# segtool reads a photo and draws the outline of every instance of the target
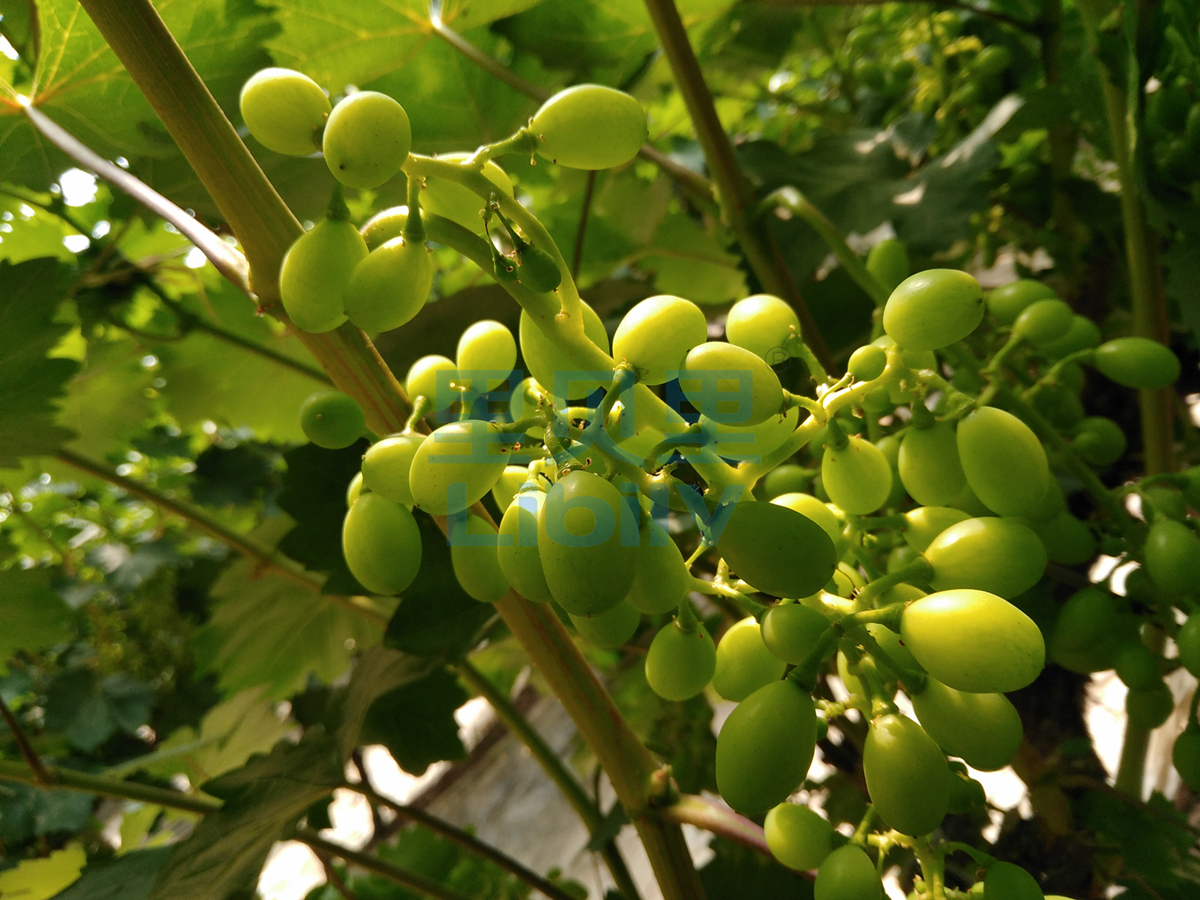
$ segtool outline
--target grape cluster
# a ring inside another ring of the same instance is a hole
[[[1108,418],[1087,415],[1080,399],[1086,367],[1126,388],[1157,391],[1178,379],[1180,364],[1169,348],[1136,336],[1103,341],[1099,329],[1038,282],[1021,280],[986,293],[970,274],[948,268],[911,273],[903,244],[889,240],[872,249],[865,269],[892,293],[876,318],[874,338],[850,354],[844,375],[827,373],[805,344],[796,312],[780,298],[758,294],[732,304],[722,340],[711,340],[705,311],[681,296],[650,296],[625,313],[612,337],[549,253],[500,212],[496,197],[513,198],[513,184],[498,166],[477,152],[453,162],[488,179],[490,198],[448,177],[356,230],[342,203],[292,247],[280,273],[284,304],[298,328],[321,332],[348,320],[370,332],[397,327],[420,312],[434,275],[419,232],[420,206],[489,238],[495,280],[563,296],[557,317],[525,306],[516,337],[498,321],[477,321],[462,334],[455,357],[423,356],[404,379],[414,412],[404,431],[373,440],[349,494],[342,541],[349,570],[372,593],[401,594],[419,574],[422,544],[414,513],[446,517],[454,573],[466,594],[486,604],[510,594],[560,607],[585,642],[607,650],[627,645],[649,623],[645,679],[661,698],[682,702],[708,689],[736,705],[718,735],[715,765],[720,795],[738,813],[766,816],[766,842],[783,865],[816,871],[817,898],[879,898],[881,886],[868,849],[896,845],[924,848],[945,817],[983,807],[983,792],[966,767],[990,772],[1009,764],[1023,738],[1020,715],[1005,695],[1034,683],[1048,659],[1081,673],[1113,668],[1130,689],[1129,721],[1150,728],[1162,723],[1174,704],[1162,676],[1177,664],[1200,676],[1200,615],[1190,616],[1200,588],[1200,542],[1186,508],[1200,506],[1200,472],[1155,476],[1113,492],[1097,477],[1126,452],[1122,430]],[[299,74],[272,70],[242,94],[247,125],[269,148],[298,153],[319,134],[330,171],[350,187],[374,187],[406,165],[410,138],[390,99],[361,91],[327,111]],[[606,87],[580,85],[549,100],[509,145],[567,166],[600,169],[630,160],[646,135],[638,102]],[[805,782],[817,744],[840,719],[854,714],[869,720],[861,764],[872,811],[849,843],[818,813],[787,800]],[[326,391],[305,402],[300,420],[314,444],[346,448],[365,435],[365,417],[350,397]],[[1100,551],[1141,564],[1126,597],[1094,584],[1056,604],[1046,568],[1088,565]],[[984,897],[1042,897],[1031,874],[979,853]],[[1200,788],[1200,727],[1194,709],[1174,754],[1181,776]],[[1139,638],[1148,628],[1176,638],[1180,658],[1168,659]],[[1066,505],[1063,488],[1091,492],[1095,514],[1081,520]],[[259,95],[273,85],[299,97],[287,115]],[[736,621],[715,640],[714,604]],[[1140,494],[1142,518],[1127,514],[1122,494]],[[491,239],[495,220],[512,250],[503,255]],[[846,693],[836,701],[822,686],[835,677]],[[497,528],[479,504],[489,498],[500,515]]]

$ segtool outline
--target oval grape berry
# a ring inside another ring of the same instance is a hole
[[[969,486],[982,503],[999,515],[1014,516],[1028,515],[1037,508],[1047,489],[1050,478],[1048,461],[1042,444],[1028,426],[1011,414],[991,406],[975,410],[959,422],[957,432],[959,458]]]
[[[660,295],[650,297],[638,303],[624,316],[613,337],[613,356],[618,361],[625,361],[639,369],[639,382],[648,385],[661,384],[677,376],[689,351],[707,340],[707,323],[703,312],[692,302],[676,296]]]
[[[658,631],[648,650],[645,665],[646,680],[652,690],[662,698],[673,701],[684,701],[699,694],[711,680],[716,664],[716,651],[712,639],[703,625],[698,623],[686,630],[673,620]]]
[[[401,105],[391,97],[375,91],[360,91],[346,97],[332,109],[325,126],[322,148],[328,168],[337,180],[348,186],[360,189],[375,189],[398,173],[408,157],[412,142],[411,127],[407,114]]]
[[[402,505],[376,494],[368,493],[360,496],[346,513],[342,532],[343,550],[347,565],[354,576],[363,586],[374,593],[385,595],[396,594],[406,589],[416,577],[421,564],[422,546],[420,531],[411,513]]]
[[[339,449],[351,446],[366,432],[365,414],[355,399],[338,391],[321,391],[311,395],[301,404],[300,413],[301,428],[312,443],[327,449]]]
[[[270,67],[255,73],[243,86],[240,96],[240,111],[248,130],[263,145],[274,152],[294,156],[306,156],[314,153],[320,148],[319,135],[332,109],[328,98],[316,82],[300,72],[284,68]]]
[[[933,269],[914,274],[899,284],[891,294],[884,308],[883,323],[886,333],[903,349],[917,351],[935,350],[952,344],[972,333],[982,320],[984,309],[982,290],[977,280],[963,271],[948,269]]]
[[[564,167],[591,170],[611,168],[625,164],[635,157],[648,136],[646,116],[639,102],[628,94],[603,85],[581,84],[562,90],[547,100],[533,116],[529,127],[538,140],[537,154]]]
[[[344,292],[355,269],[368,255],[367,244],[352,223],[343,219],[324,218],[310,231],[300,236],[285,254],[280,271],[279,287],[281,303],[297,328],[310,333],[324,333],[341,325],[347,318],[344,308]]]

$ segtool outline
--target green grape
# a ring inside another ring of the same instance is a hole
[[[1022,279],[994,289],[987,296],[987,309],[1001,325],[1012,326],[1023,310],[1036,301],[1044,299],[1057,299],[1055,292],[1047,286],[1029,279]]]
[[[1172,595],[1194,593],[1200,590],[1200,538],[1183,523],[1170,519],[1160,518],[1151,525],[1146,541],[1144,555],[1146,572],[1157,586]]]
[[[1131,690],[1126,694],[1125,709],[1129,725],[1133,727],[1152,730],[1164,724],[1173,712],[1175,704],[1171,689],[1161,682],[1150,690]]]
[[[465,592],[475,600],[486,603],[495,603],[508,593],[510,586],[498,562],[497,545],[497,531],[489,522],[472,513],[467,513],[463,519],[452,520],[449,536],[452,567],[456,578]]]
[[[351,446],[366,432],[365,414],[356,399],[337,391],[320,391],[309,396],[300,406],[300,425],[306,436],[313,444],[326,449],[340,449]]]
[[[498,441],[500,435],[490,423],[479,420],[464,420],[443,425],[426,437],[414,455],[410,471],[410,489],[418,507],[432,515],[451,515],[469,508],[491,490],[503,471],[507,460],[504,444]]]
[[[494,391],[504,384],[516,363],[517,353],[516,342],[510,330],[502,323],[491,320],[480,320],[469,326],[461,335],[457,346],[455,363],[463,386],[478,392]]]
[[[590,377],[579,377],[580,369],[554,341],[544,333],[526,311],[521,312],[519,328],[519,339],[522,355],[530,374],[549,392],[559,399],[580,399],[602,385],[607,386],[611,379],[611,375],[600,378],[598,373],[589,373]],[[582,303],[585,337],[604,353],[608,353],[608,337],[600,318],[588,304]]]
[[[405,381],[405,390],[411,400],[423,395],[433,403],[435,411],[444,410],[461,397],[461,393],[450,385],[457,383],[458,372],[454,362],[445,356],[433,354],[421,357],[408,370]]]
[[[813,887],[814,900],[881,900],[883,893],[881,881],[869,856],[856,844],[847,844],[831,852],[819,867]]]
[[[910,264],[905,244],[898,239],[886,239],[877,244],[869,251],[865,265],[867,269],[885,289],[890,293],[911,274]]]
[[[1132,690],[1146,691],[1154,689],[1164,680],[1159,664],[1157,655],[1138,640],[1131,640],[1120,643],[1114,655],[1114,668],[1121,681]]]
[[[366,243],[369,250],[374,250],[391,240],[401,236],[408,220],[408,206],[397,206],[388,208],[374,215],[361,227],[360,232]]]
[[[781,597],[807,597],[819,590],[828,582],[836,567],[836,558],[832,542],[820,526],[800,513],[781,505],[749,501],[736,504],[716,542],[717,550],[737,575],[761,592]]]
[[[1102,340],[1102,335],[1098,326],[1088,318],[1080,315],[1073,315],[1070,326],[1065,334],[1052,341],[1041,343],[1039,349],[1051,357],[1060,359],[1072,353],[1099,346]]]
[[[354,504],[362,492],[363,480],[363,476],[360,471],[354,477],[348,486],[346,494],[346,503],[347,509]]]
[[[955,431],[949,424],[938,422],[929,427],[909,427],[899,448],[898,467],[899,476],[909,495],[920,504],[927,507],[941,507],[953,500],[966,485],[966,479],[959,461]]]
[[[1048,479],[1046,490],[1036,507],[1026,514],[1024,520],[1031,523],[1030,527],[1036,524],[1051,522],[1061,513],[1067,510],[1064,496],[1056,478],[1052,477]]]
[[[1044,641],[1037,625],[1022,611],[1000,597],[980,590],[958,589],[934,593],[913,602],[906,607],[901,620],[901,634],[907,647],[923,668],[936,678],[956,690],[977,693],[1003,693],[1020,689],[1033,682],[1044,667],[1045,655]]]
[[[789,492],[773,498],[770,502],[793,510],[810,519],[821,527],[833,542],[835,556],[840,559],[850,544],[844,533],[844,524],[830,507],[810,494],[797,492]]]
[[[722,423],[747,427],[756,425],[782,413],[783,391],[777,375],[763,360],[750,351],[730,343],[707,342],[694,347],[686,356],[683,370],[680,374],[679,385],[688,400],[703,414]]]
[[[1109,379],[1125,387],[1147,390],[1159,390],[1172,384],[1178,379],[1181,369],[1178,358],[1169,348],[1151,339],[1139,337],[1124,337],[1109,341],[1096,348],[1090,363]]]
[[[1196,465],[1188,469],[1183,473],[1184,479],[1181,489],[1189,505],[1196,508],[1200,508],[1200,465]]]
[[[880,623],[869,623],[864,627],[884,652],[896,663],[903,668],[915,672],[923,672],[922,667],[904,644],[900,635]],[[910,585],[901,584],[892,589],[899,594],[903,603],[926,595],[920,590]]]
[[[1070,329],[1075,315],[1069,306],[1060,299],[1053,298],[1035,301],[1025,308],[1018,316],[1013,325],[1013,334],[1039,347],[1064,337]]]
[[[421,242],[408,242],[403,236],[387,242],[367,255],[355,268],[346,286],[344,294],[345,313],[353,324],[370,333],[389,331],[409,322],[425,305],[432,287],[433,265],[429,252]]]
[[[814,647],[818,639],[830,625],[830,620],[816,610],[798,603],[784,603],[767,609],[761,621],[761,636],[766,649],[779,660],[796,665],[802,663]]]
[[[929,676],[922,691],[910,695],[914,711],[921,725],[946,753],[962,758],[969,766],[984,771],[996,771],[1008,765],[1022,741],[1023,731],[1020,716],[1009,700],[1002,693],[969,693],[957,691]]]
[[[689,572],[678,546],[666,531],[647,516],[639,527],[639,547],[633,582],[625,599],[639,612],[649,615],[660,615],[675,609],[687,596],[689,589]]]
[[[1046,550],[1039,537],[1031,529],[1012,519],[988,517],[969,519],[951,526],[936,537],[923,554],[935,569],[931,584],[935,591],[968,588],[988,592],[1009,600],[1025,592],[1040,580],[1047,563]]]
[[[957,432],[959,458],[969,486],[982,503],[999,515],[1018,516],[1029,514],[1043,498],[1049,479],[1049,466],[1045,451],[1035,434],[1015,416],[993,407],[983,407],[975,410],[959,422]]]
[[[763,499],[773,500],[785,494],[801,493],[807,490],[813,478],[813,472],[798,465],[789,463],[778,466],[765,476],[756,491],[756,495]]]
[[[624,645],[634,636],[641,621],[641,613],[623,599],[610,609],[591,617],[570,615],[571,621],[581,636],[591,644],[600,648],[614,650]]]
[[[1048,522],[1031,522],[1030,526],[1042,541],[1051,562],[1069,566],[1080,565],[1094,558],[1097,550],[1097,539],[1088,526],[1065,510],[1064,510]]]
[[[639,369],[639,382],[645,385],[662,384],[675,377],[690,350],[707,340],[707,323],[703,311],[690,301],[672,295],[657,295],[641,301],[625,314],[613,337],[613,357],[618,361],[625,361]]]
[[[983,900],[1044,900],[1044,894],[1034,878],[1024,869],[1014,864],[1003,862],[997,862],[989,866],[985,874]]]
[[[790,335],[800,336],[800,322],[794,309],[780,298],[767,294],[757,294],[740,300],[731,307],[727,315],[725,326],[726,338],[730,343],[749,351],[771,365],[778,365],[791,356],[785,346]]]
[[[422,211],[435,214],[451,220],[479,235],[485,235],[485,226],[481,214],[488,202],[469,188],[447,178],[434,175],[424,179],[420,200]],[[489,160],[482,166],[481,173],[496,189],[496,193],[503,197],[511,198],[515,195],[512,180],[494,161]],[[473,154],[462,152],[439,154],[438,161],[461,164]]]
[[[1177,633],[1176,638],[1180,663],[1193,675],[1200,677],[1200,617],[1194,614],[1189,616]]]
[[[818,867],[832,851],[833,826],[825,819],[807,807],[799,804],[785,802],[774,807],[767,813],[764,823],[764,833],[768,848],[777,861],[800,872]]]
[[[554,257],[541,247],[529,245],[520,250],[519,281],[535,293],[546,293],[556,290],[562,279],[562,271]]]
[[[862,577],[854,567],[846,563],[839,562],[832,578],[827,584],[826,589],[843,597],[850,597],[860,588],[864,586],[865,582]]]
[[[886,366],[887,358],[886,350],[874,344],[868,344],[858,348],[851,354],[847,366],[847,371],[852,374],[857,381],[869,381],[879,377],[883,372]]]
[[[1117,612],[1116,600],[1111,594],[1100,588],[1091,586],[1079,590],[1066,601],[1059,613],[1054,626],[1053,641],[1056,646],[1069,650],[1080,650],[1093,645],[1112,633],[1116,622]]]
[[[1172,753],[1173,764],[1181,779],[1186,785],[1194,791],[1200,791],[1200,731],[1189,729],[1180,734],[1175,740]]]
[[[754,692],[737,706],[725,721],[717,738],[715,768],[716,782],[721,796],[733,809],[747,816],[762,813],[784,801],[804,781],[815,750],[817,720],[813,701],[809,694],[791,680],[785,679],[770,683]]]
[[[712,442],[710,446],[719,455],[728,459],[756,461],[768,455],[781,446],[789,439],[799,423],[800,407],[793,407],[783,414],[769,417],[766,421],[753,426],[742,426],[720,423],[702,415],[699,419],[703,434]]]
[[[543,570],[537,542],[537,523],[546,495],[540,489],[520,492],[505,510],[501,520],[497,550],[497,556],[500,568],[506,579],[520,595],[533,602],[549,602],[552,598]]]
[[[962,763],[949,762],[951,773],[951,786],[948,813],[956,815],[966,813],[974,806],[983,806],[986,802],[986,796],[980,783],[968,777]],[[962,771],[955,769],[955,765],[962,766]]]
[[[939,507],[919,507],[904,513],[905,524],[902,534],[906,543],[919,553],[923,553],[937,536],[953,525],[971,518],[969,514],[959,509],[943,506]]]
[[[372,91],[360,91],[344,98],[330,113],[324,131],[322,148],[327,166],[336,179],[347,186],[362,189],[376,189],[398,173],[408,157],[412,142],[411,128],[408,115],[399,103],[387,95]]]
[[[862,752],[863,772],[870,798],[880,816],[891,827],[907,835],[925,835],[937,828],[948,811],[950,788],[949,772],[943,753],[934,740],[913,720],[899,714],[886,714],[872,719]]]
[[[864,439],[851,435],[843,447],[827,446],[821,465],[822,482],[832,502],[847,513],[865,515],[873,512],[883,505],[891,492],[893,480],[892,467],[879,449]]]
[[[902,360],[906,366],[917,371],[924,369],[938,370],[937,356],[930,350],[917,350],[901,346],[900,351]],[[884,334],[872,341],[872,345],[880,347],[886,351],[898,344],[890,335]],[[893,400],[899,404],[907,403],[911,399],[907,393],[901,391]]]
[[[593,84],[581,84],[562,90],[543,103],[530,122],[530,130],[538,138],[537,153],[552,162],[570,168],[590,170],[605,169],[624,165],[635,157],[648,136],[646,117],[640,103],[630,95],[609,87]]]
[[[346,513],[342,533],[343,551],[348,568],[357,580],[371,592],[384,595],[400,593],[412,583],[420,568],[422,553],[421,535],[413,515],[402,505],[376,494],[368,493],[360,496]]]
[[[1142,502],[1143,513],[1150,519],[1163,517],[1172,518],[1182,521],[1187,518],[1187,504],[1181,492],[1171,484],[1160,484],[1150,486],[1139,490]]]
[[[734,624],[722,636],[716,650],[716,669],[712,679],[713,688],[724,699],[740,702],[756,690],[782,677],[786,664],[769,651],[764,642],[758,622],[751,616]]]
[[[392,435],[377,442],[369,448],[363,458],[362,471],[363,483],[366,488],[391,500],[411,507],[416,504],[410,489],[409,477],[413,459],[418,449],[424,441],[425,435],[409,433]]]
[[[491,490],[492,496],[502,514],[509,508],[518,493],[529,478],[529,471],[527,466],[517,465],[506,465],[500,477]]]
[[[311,333],[325,333],[346,322],[343,294],[355,268],[368,254],[366,243],[352,223],[344,219],[324,218],[310,231],[300,236],[285,254],[280,271],[279,287],[281,300],[288,315],[299,330]]]
[[[645,665],[646,682],[657,695],[670,701],[684,701],[701,693],[710,681],[716,665],[716,651],[712,640],[704,626],[698,623],[686,630],[679,625],[678,620],[674,620],[659,630],[648,649]]]
[[[284,68],[270,67],[255,73],[243,86],[240,96],[240,112],[249,132],[267,148],[277,153],[294,156],[309,156],[319,149],[319,135],[331,110],[330,100],[317,83],[300,72]]]
[[[1012,61],[1012,52],[1006,47],[1002,45],[990,45],[981,49],[971,64],[971,68],[976,77],[983,79],[995,77],[1008,68]]]
[[[572,471],[552,486],[542,507],[538,522],[538,549],[547,583],[556,602],[569,613],[582,616],[594,615],[610,609],[628,594],[634,578],[638,549],[635,515],[614,485],[599,476],[584,471]]]
[[[935,350],[952,344],[972,333],[982,320],[984,309],[982,287],[969,273],[950,269],[933,269],[914,274],[899,284],[890,296],[884,308],[883,323],[886,332],[899,346],[909,350],[924,351]]]
[[[1072,442],[1073,447],[1085,461],[1095,466],[1103,467],[1115,462],[1125,453],[1127,442],[1125,434],[1117,423],[1105,417],[1095,416],[1084,418],[1079,424]]]

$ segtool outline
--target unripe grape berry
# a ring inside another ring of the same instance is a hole
[[[905,513],[905,524],[903,534],[905,542],[919,553],[923,553],[938,535],[953,525],[971,518],[969,514],[959,509],[948,507],[919,507]]]
[[[443,425],[426,437],[414,455],[410,472],[410,489],[418,507],[432,515],[446,515],[462,512],[477,502],[492,489],[507,463],[506,445],[499,440],[500,435],[490,423],[478,420],[464,420]]]
[[[398,173],[407,159],[412,144],[411,127],[407,114],[401,105],[391,97],[375,91],[360,91],[343,98],[328,116],[323,137],[323,150],[327,166],[337,180],[348,186],[360,189],[375,189]]]
[[[498,563],[505,577],[515,590],[528,600],[541,603],[549,602],[552,598],[543,570],[537,544],[537,522],[546,494],[539,489],[519,492],[504,512],[499,530],[501,538],[497,548]]]
[[[844,524],[829,506],[810,494],[798,492],[790,492],[773,498],[770,502],[794,510],[819,525],[826,533],[834,545],[836,557],[840,560],[849,543],[844,533]]]
[[[776,365],[788,359],[790,355],[784,345],[790,335],[800,335],[800,325],[798,317],[793,308],[780,298],[767,294],[758,294],[743,299],[734,304],[729,311],[725,324],[726,338],[730,343],[748,350],[771,365]]]
[[[1074,315],[1069,306],[1061,300],[1053,298],[1036,301],[1024,309],[1013,324],[1013,333],[1037,346],[1041,346],[1065,336],[1070,329]]]
[[[362,469],[363,484],[370,491],[411,507],[416,504],[409,486],[409,476],[413,458],[424,439],[424,434],[396,434],[383,439],[371,446],[364,455]]]
[[[883,896],[882,883],[870,858],[858,845],[848,844],[830,853],[819,867],[813,887],[814,900],[880,900]]]
[[[1184,524],[1173,519],[1159,518],[1151,527],[1145,543],[1145,564],[1147,573],[1156,585],[1170,594],[1178,595],[1200,591],[1200,538]]]
[[[1085,417],[1079,424],[1072,440],[1072,446],[1085,461],[1095,466],[1107,466],[1117,461],[1125,452],[1127,444],[1126,436],[1118,424],[1109,418],[1099,416]]]
[[[1173,746],[1172,761],[1183,782],[1194,791],[1200,790],[1200,731],[1192,730],[1186,730],[1177,737]]]
[[[311,442],[326,449],[339,449],[348,447],[357,441],[366,431],[365,413],[354,398],[336,391],[321,391],[310,395],[302,404],[300,410],[300,421],[302,429]]]
[[[1131,690],[1126,694],[1125,709],[1129,724],[1134,727],[1150,730],[1157,728],[1165,723],[1174,709],[1174,700],[1170,687],[1161,682],[1150,690]]]
[[[881,451],[867,440],[851,435],[843,447],[827,447],[821,465],[822,482],[832,502],[844,511],[856,515],[866,515],[880,508],[888,498],[892,488],[893,474],[891,466]]]
[[[625,600],[639,612],[649,615],[660,615],[675,609],[688,593],[689,572],[678,546],[664,529],[647,516],[639,527],[639,547],[633,582]]]
[[[469,326],[459,338],[456,354],[456,367],[462,385],[478,392],[494,391],[504,384],[516,363],[517,353],[516,341],[510,330],[502,323],[491,320],[480,320]]]
[[[871,720],[863,750],[863,772],[871,800],[879,814],[890,827],[909,835],[925,835],[938,827],[948,810],[950,790],[950,778],[943,753],[933,739],[913,720],[899,714],[885,714]]]
[[[635,157],[648,136],[646,116],[639,102],[628,94],[606,86],[591,84],[583,84],[570,87],[552,96],[540,107],[531,120],[530,129],[538,139],[537,154],[565,167],[590,170],[611,168],[625,164]]]
[[[955,431],[948,423],[936,422],[929,427],[910,426],[906,431],[898,452],[897,470],[904,487],[914,500],[923,506],[932,507],[945,506],[959,495],[967,483],[959,458]]]
[[[899,346],[908,350],[935,350],[952,344],[973,332],[982,319],[984,312],[982,289],[976,279],[961,270],[933,269],[914,274],[898,285],[889,298],[884,308],[883,323],[885,331]]]
[[[889,293],[910,275],[910,266],[907,251],[903,242],[895,239],[887,239],[877,244],[870,250],[865,264],[867,269]]]
[[[995,771],[1009,764],[1021,742],[1023,735],[1021,719],[1011,702],[1001,693],[970,693],[957,691],[929,676],[922,691],[911,695],[914,710],[921,725],[946,753],[961,757],[971,767],[985,771]]]
[[[280,297],[286,312],[299,330],[311,333],[323,333],[334,329],[346,321],[343,296],[355,267],[368,256],[367,244],[352,223],[344,219],[324,218],[311,230],[300,236],[287,251],[281,265],[279,283]]]
[[[986,506],[1000,515],[1017,516],[1030,514],[1043,498],[1049,482],[1049,466],[1045,451],[1037,437],[1028,426],[1011,414],[992,407],[984,407],[974,411],[959,422],[957,430],[959,457],[969,486]]]
[[[535,293],[547,293],[555,290],[562,281],[562,272],[556,260],[544,249],[534,246],[527,246],[520,252],[519,281]]]
[[[363,330],[373,334],[397,328],[411,320],[425,305],[432,287],[433,263],[423,243],[407,241],[403,236],[389,241],[367,255],[354,269],[346,286],[344,296],[345,311],[351,322]]]
[[[710,681],[716,664],[716,651],[712,640],[704,626],[698,623],[685,631],[675,620],[666,625],[656,634],[647,653],[645,668],[647,683],[656,694],[670,701],[683,701],[699,694]]]
[[[730,343],[706,341],[688,352],[679,380],[680,388],[691,403],[709,418],[721,423],[747,427],[759,424],[782,412],[783,392],[777,375],[761,358],[750,351]]]
[[[1041,351],[1054,358],[1060,358],[1079,351],[1099,346],[1102,340],[1102,335],[1098,326],[1088,318],[1080,315],[1074,315],[1067,331],[1060,337],[1052,341],[1040,343],[1038,347]]]
[[[837,565],[832,542],[820,526],[795,510],[776,504],[749,501],[736,504],[716,539],[717,549],[735,573],[758,590],[779,597],[808,597],[828,583]]]
[[[457,382],[457,368],[451,359],[439,355],[430,355],[419,358],[410,368],[405,379],[405,390],[411,401],[421,395],[433,402],[435,411],[445,409],[461,397],[460,392],[450,385]]]
[[[1157,390],[1171,385],[1178,379],[1181,369],[1178,357],[1168,348],[1156,341],[1140,337],[1125,337],[1108,341],[1095,349],[1091,364],[1111,380],[1126,387],[1147,390]]]
[[[1180,663],[1193,675],[1200,677],[1200,615],[1193,614],[1189,616],[1179,630],[1176,637]]]
[[[611,380],[611,371],[601,380],[601,370],[587,372],[587,377],[582,377],[579,368],[526,312],[522,310],[519,326],[519,342],[523,358],[530,374],[549,392],[559,399],[575,399],[583,397],[603,384],[607,385]],[[588,304],[582,303],[584,335],[605,354],[609,347],[607,333],[600,318]]]
[[[1028,279],[1022,279],[994,289],[987,295],[987,309],[1001,325],[1012,325],[1023,310],[1031,304],[1041,299],[1057,299],[1055,292],[1047,286],[1036,281]]]
[[[271,67],[260,71],[247,80],[240,94],[241,115],[250,133],[268,149],[285,155],[304,156],[315,153],[319,148],[318,136],[331,111],[330,101],[318,84],[302,73],[285,68]]]
[[[713,687],[719,695],[725,699],[740,702],[759,688],[782,677],[786,665],[768,650],[763,640],[758,622],[751,616],[736,623],[725,632],[717,646],[717,660],[716,669],[712,679]]]
[[[1114,668],[1121,681],[1132,690],[1146,691],[1156,688],[1163,680],[1162,672],[1159,666],[1157,656],[1137,639],[1119,644],[1114,659]]]
[[[522,487],[530,477],[528,467],[523,465],[506,465],[500,477],[491,490],[491,494],[502,514],[507,510]]]
[[[1044,900],[1044,894],[1034,878],[1024,869],[1014,864],[1003,862],[996,862],[989,867],[985,875],[983,900]]]
[[[965,588],[986,591],[1006,599],[1012,599],[1023,593],[1039,581],[1045,570],[1047,559],[1046,549],[1035,532],[1016,520],[992,517],[971,518],[951,526],[937,536],[923,553],[935,570],[931,585],[935,591]]]
[[[767,813],[764,825],[765,838],[772,855],[782,864],[799,871],[810,870],[819,866],[832,851],[833,826],[810,808],[797,803],[784,803],[774,807]]]
[[[670,295],[659,295],[642,300],[624,316],[613,337],[613,356],[618,361],[626,361],[638,369],[640,383],[651,385],[661,384],[677,376],[689,351],[707,340],[707,323],[703,311],[691,301]]]
[[[581,636],[591,644],[604,649],[616,649],[627,643],[636,632],[641,620],[641,614],[630,604],[623,600],[610,609],[591,617],[585,617],[570,615],[572,623]]]
[[[400,593],[410,585],[418,573],[422,555],[422,545],[420,531],[411,513],[403,506],[377,494],[368,493],[361,496],[349,509],[344,520],[342,534],[343,550],[347,565],[354,577],[371,592],[384,595]]]
[[[401,236],[407,223],[408,215],[408,207],[403,205],[389,208],[374,215],[360,228],[360,232],[366,243],[369,250],[374,250],[391,240]]]
[[[497,555],[498,537],[496,528],[484,519],[472,513],[468,513],[463,517],[451,520],[448,537],[450,545],[452,567],[456,579],[467,594],[479,602],[495,603],[507,594],[510,586],[499,564]]]
[[[847,371],[853,375],[857,381],[869,381],[881,376],[886,366],[887,358],[885,349],[873,344],[868,344],[858,348],[851,354],[847,366]]]

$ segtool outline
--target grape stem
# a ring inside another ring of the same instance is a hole
[[[928,676],[924,673],[908,669],[895,662],[870,633],[866,628],[861,626],[854,629],[849,636],[866,650],[875,660],[881,663],[895,674],[905,687],[906,691],[910,690],[915,694],[921,693],[924,689]]]
[[[887,573],[872,581],[858,591],[854,598],[856,610],[869,610],[873,605],[875,600],[891,587],[901,583],[909,583],[920,587],[929,585],[935,574],[932,566],[924,557],[919,557],[895,572]]]
[[[869,623],[880,623],[894,630],[898,630],[899,617],[903,611],[904,604],[897,604],[880,609],[862,610],[848,614],[831,623],[818,637],[809,653],[802,662],[789,672],[787,677],[810,693],[814,690],[818,671],[823,662],[831,655],[841,638],[858,625]]]
[[[680,793],[674,802],[656,810],[658,815],[668,820],[682,824],[689,824],[752,849],[768,857],[773,858],[766,841],[762,827],[724,806],[701,796]]]
[[[874,823],[878,817],[878,813],[873,804],[868,804],[863,816],[850,839],[849,842],[865,846],[867,841],[867,836]]]
[[[946,900],[944,880],[944,861],[942,856],[934,851],[927,837],[916,837],[912,843],[912,848],[921,867],[923,877],[929,890],[930,900]]]
[[[412,400],[412,410],[407,418],[401,434],[412,434],[426,414],[433,408],[433,403],[431,399],[423,395],[419,395]]]

